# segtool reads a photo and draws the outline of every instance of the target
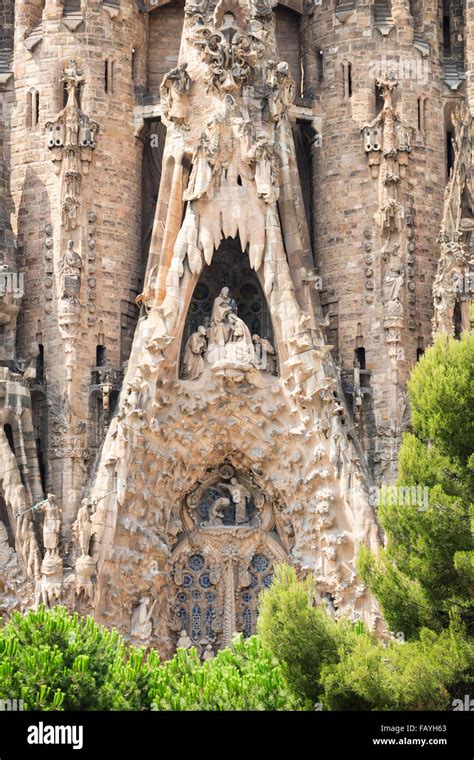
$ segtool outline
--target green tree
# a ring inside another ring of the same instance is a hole
[[[171,660],[162,663],[157,653],[127,646],[119,634],[96,624],[92,619],[69,614],[65,608],[57,606],[50,610],[41,607],[24,615],[16,612],[0,629],[0,699],[23,699],[25,709],[56,710],[275,710],[302,709],[305,705],[289,690],[278,661],[265,650],[256,636],[244,641],[237,637],[230,648],[220,651],[214,659],[202,663],[196,650],[179,650]]]
[[[354,625],[347,621],[335,621],[329,618],[324,608],[314,604],[314,582],[311,576],[300,582],[293,567],[281,566],[276,569],[275,579],[271,587],[260,595],[260,614],[258,628],[264,647],[280,659],[287,682],[301,700],[320,704],[323,710],[439,710],[450,709],[453,698],[468,693],[474,684],[474,642],[466,638],[463,626],[459,620],[452,619],[449,628],[438,633],[422,628],[418,641],[404,643],[397,641],[381,642],[360,624]]]
[[[474,604],[473,502],[474,493],[474,335],[464,334],[459,342],[441,335],[413,370],[408,386],[412,415],[413,432],[405,435],[400,452],[398,486],[428,488],[428,506],[413,499],[407,504],[405,499],[386,499],[379,507],[379,518],[387,538],[386,547],[375,556],[364,550],[359,555],[359,574],[380,602],[385,618],[392,630],[403,631],[407,637],[416,638],[424,625],[439,630],[448,627],[451,609],[456,609],[468,626],[472,627]]]

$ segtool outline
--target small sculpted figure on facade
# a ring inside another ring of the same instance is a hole
[[[176,645],[177,649],[188,649],[193,646],[193,643],[187,634],[186,630],[182,629],[180,632],[180,637],[179,637]]]
[[[69,239],[66,252],[60,265],[59,271],[61,279],[61,298],[67,299],[75,303],[77,302],[80,292],[81,280],[82,260],[81,255],[74,250],[74,241]]]
[[[247,502],[251,497],[251,493],[243,484],[238,481],[236,477],[232,477],[230,483],[222,483],[221,486],[229,491],[232,501],[235,506],[235,524],[240,525],[248,522],[247,507]]]
[[[187,342],[184,353],[182,379],[189,380],[194,380],[198,378],[202,375],[205,366],[203,356],[207,347],[207,341],[206,328],[200,324],[196,332],[192,333]]]
[[[89,509],[89,499],[83,499],[73,527],[73,535],[74,537],[81,556],[85,556],[89,554],[91,535],[92,537],[92,527]]]
[[[252,339],[255,350],[258,365],[261,370],[268,374],[275,375],[277,370],[276,351],[270,342],[265,338],[260,337],[258,334],[253,334]]]
[[[160,95],[163,115],[166,120],[175,122],[178,125],[185,126],[189,108],[187,98],[191,90],[192,85],[192,81],[187,71],[187,62],[168,72],[164,77],[160,87]]]
[[[215,500],[209,510],[209,518],[206,526],[213,527],[219,527],[223,525],[224,517],[223,512],[230,504],[230,498],[222,497]]]
[[[156,603],[156,599],[149,609],[148,607],[150,601],[148,597],[141,598],[137,607],[133,610],[131,618],[131,637],[144,641],[149,641],[152,634],[153,626],[151,618]]]
[[[204,133],[198,141],[193,156],[193,166],[187,188],[183,195],[184,201],[191,201],[199,199],[206,195],[210,189],[213,176],[213,166],[211,162],[211,154],[212,154],[210,142],[206,133]]]
[[[46,500],[42,506],[44,512],[43,535],[43,543],[46,550],[46,556],[58,554],[59,548],[61,521],[61,513],[57,504],[56,495],[49,493]]]

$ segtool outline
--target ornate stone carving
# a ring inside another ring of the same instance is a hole
[[[441,249],[437,272],[433,285],[434,313],[432,323],[434,336],[441,332],[451,335],[455,335],[455,308],[459,308],[459,318],[458,330],[470,330],[469,305],[472,301],[472,284],[474,264],[474,251],[470,245],[474,223],[466,214],[470,212],[465,207],[465,196],[470,197],[472,193],[471,167],[472,163],[472,117],[467,106],[459,105],[451,116],[455,130],[453,145],[455,154],[454,163],[445,193],[443,216],[439,237]]]
[[[94,528],[93,559],[97,562],[99,599],[108,616],[127,628],[137,595],[148,595],[151,579],[164,577],[154,598],[170,600],[149,636],[170,648],[187,637],[203,656],[209,644],[214,651],[229,642],[237,630],[249,635],[255,630],[258,591],[271,583],[274,563],[288,561],[317,573],[320,590],[334,598],[335,614],[372,621],[372,600],[356,578],[356,557],[360,545],[378,546],[377,524],[367,497],[368,480],[350,435],[353,431],[349,415],[339,397],[340,388],[324,333],[309,301],[317,296],[303,279],[311,267],[303,255],[308,237],[302,221],[294,219],[295,147],[287,113],[295,91],[288,65],[277,60],[274,25],[266,4],[223,2],[215,4],[188,3],[179,63],[188,61],[194,84],[189,92],[189,131],[170,118],[162,165],[174,167],[163,184],[154,228],[163,245],[154,252],[143,297],[146,307],[138,326],[117,414],[105,438],[91,496],[101,500],[92,518]],[[251,319],[231,296],[236,286],[218,266],[225,259],[227,238],[238,241],[243,262],[257,274],[273,331],[250,329]],[[194,293],[209,275],[206,309],[193,322],[188,318]],[[267,366],[260,373],[255,349],[267,339]],[[161,545],[156,576],[150,569],[151,556]],[[133,598],[127,582],[132,573],[138,585]],[[300,268],[289,267],[290,256],[303,262]],[[279,376],[272,369],[275,353],[279,356]],[[188,179],[188,156],[193,164]]]

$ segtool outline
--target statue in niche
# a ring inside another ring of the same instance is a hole
[[[76,197],[71,196],[67,195],[64,200],[62,204],[62,223],[66,230],[74,230],[77,226],[77,215],[79,204],[79,202]]]
[[[254,367],[257,365],[255,351],[250,331],[245,322],[232,312],[228,316],[228,321],[231,331],[229,340],[224,348],[222,359],[224,365],[235,365],[239,368],[244,369]]]
[[[257,334],[252,335],[252,340],[255,349],[256,357],[259,368],[268,374],[275,375],[277,371],[276,360],[276,351],[270,342],[265,338],[261,337]]]
[[[61,298],[69,300],[73,303],[77,303],[80,291],[81,279],[82,259],[79,253],[74,250],[74,240],[69,240],[66,252],[60,265],[59,271],[61,279]]]
[[[207,524],[208,527],[220,527],[224,525],[224,519],[223,510],[231,504],[230,500],[226,497],[221,497],[216,500],[212,505],[209,510],[209,518]]]
[[[200,325],[196,331],[189,338],[186,345],[184,354],[183,365],[182,379],[189,380],[194,380],[199,378],[202,374],[204,370],[204,361],[203,356],[207,347],[207,332],[205,326]]]
[[[60,530],[61,524],[61,513],[54,494],[48,494],[47,498],[42,507],[44,512],[43,535],[43,542],[46,553],[46,558],[58,554]]]
[[[138,606],[133,610],[131,618],[131,635],[132,637],[140,640],[147,641],[151,638],[153,625],[152,624],[151,617],[156,603],[156,599],[148,610],[149,600],[147,597],[143,597],[139,602]]]
[[[165,74],[160,87],[160,95],[163,115],[166,119],[189,129],[185,124],[188,113],[188,104],[185,98],[188,96],[192,86],[192,81],[187,71],[188,63],[184,63]]]
[[[401,293],[404,280],[404,269],[402,264],[396,256],[396,262],[390,265],[390,270],[386,273],[383,283],[384,309],[384,324],[387,329],[394,327],[399,327],[403,322],[403,305],[401,299]]]
[[[251,491],[233,475],[229,481],[220,481],[208,489],[203,495],[199,503],[199,515],[205,520],[201,523],[203,527],[233,527],[253,524],[256,508]]]
[[[214,301],[211,316],[209,342],[214,345],[223,346],[228,342],[230,335],[230,326],[228,320],[228,316],[232,311],[232,303],[230,295],[230,291],[228,287],[223,287],[219,295]]]

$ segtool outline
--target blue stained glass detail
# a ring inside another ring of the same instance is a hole
[[[273,577],[274,577],[273,573],[269,573],[263,580],[263,586],[267,588],[269,588],[271,585],[273,581]]]
[[[178,616],[180,623],[181,630],[186,630],[186,620],[187,616],[185,608],[181,607],[178,612]]]
[[[212,585],[211,584],[210,578],[208,573],[205,573],[200,576],[199,580],[200,586],[204,588],[208,588]]]
[[[189,588],[192,584],[193,583],[193,579],[191,575],[187,574],[183,576],[183,585],[185,588]]]
[[[252,615],[250,607],[246,607],[243,612],[243,634],[244,638],[249,638],[252,634]]]
[[[192,607],[192,624],[191,639],[198,640],[201,636],[201,610],[199,606],[196,605]]]
[[[188,562],[189,566],[192,570],[199,570],[203,568],[204,564],[204,559],[202,555],[199,554],[195,554],[190,557]]]
[[[208,607],[206,611],[206,620],[205,624],[206,636],[208,638],[214,638],[214,632],[212,628],[212,622],[215,615],[214,611],[212,607]]]
[[[251,601],[252,597],[252,596],[250,593],[246,592],[242,594],[242,601],[246,603],[248,603]]]
[[[214,592],[209,592],[205,594],[206,601],[211,602],[215,600],[215,596]]]
[[[181,592],[177,596],[177,600],[181,603],[185,603],[187,600],[187,595]]]
[[[249,587],[252,589],[256,588],[258,584],[258,578],[254,574],[250,574],[251,576],[251,582]]]
[[[252,566],[256,572],[264,572],[269,566],[269,561],[265,555],[261,554],[255,554],[252,560]]]
[[[191,595],[193,599],[200,599],[201,597],[201,593],[197,590],[193,590]]]

